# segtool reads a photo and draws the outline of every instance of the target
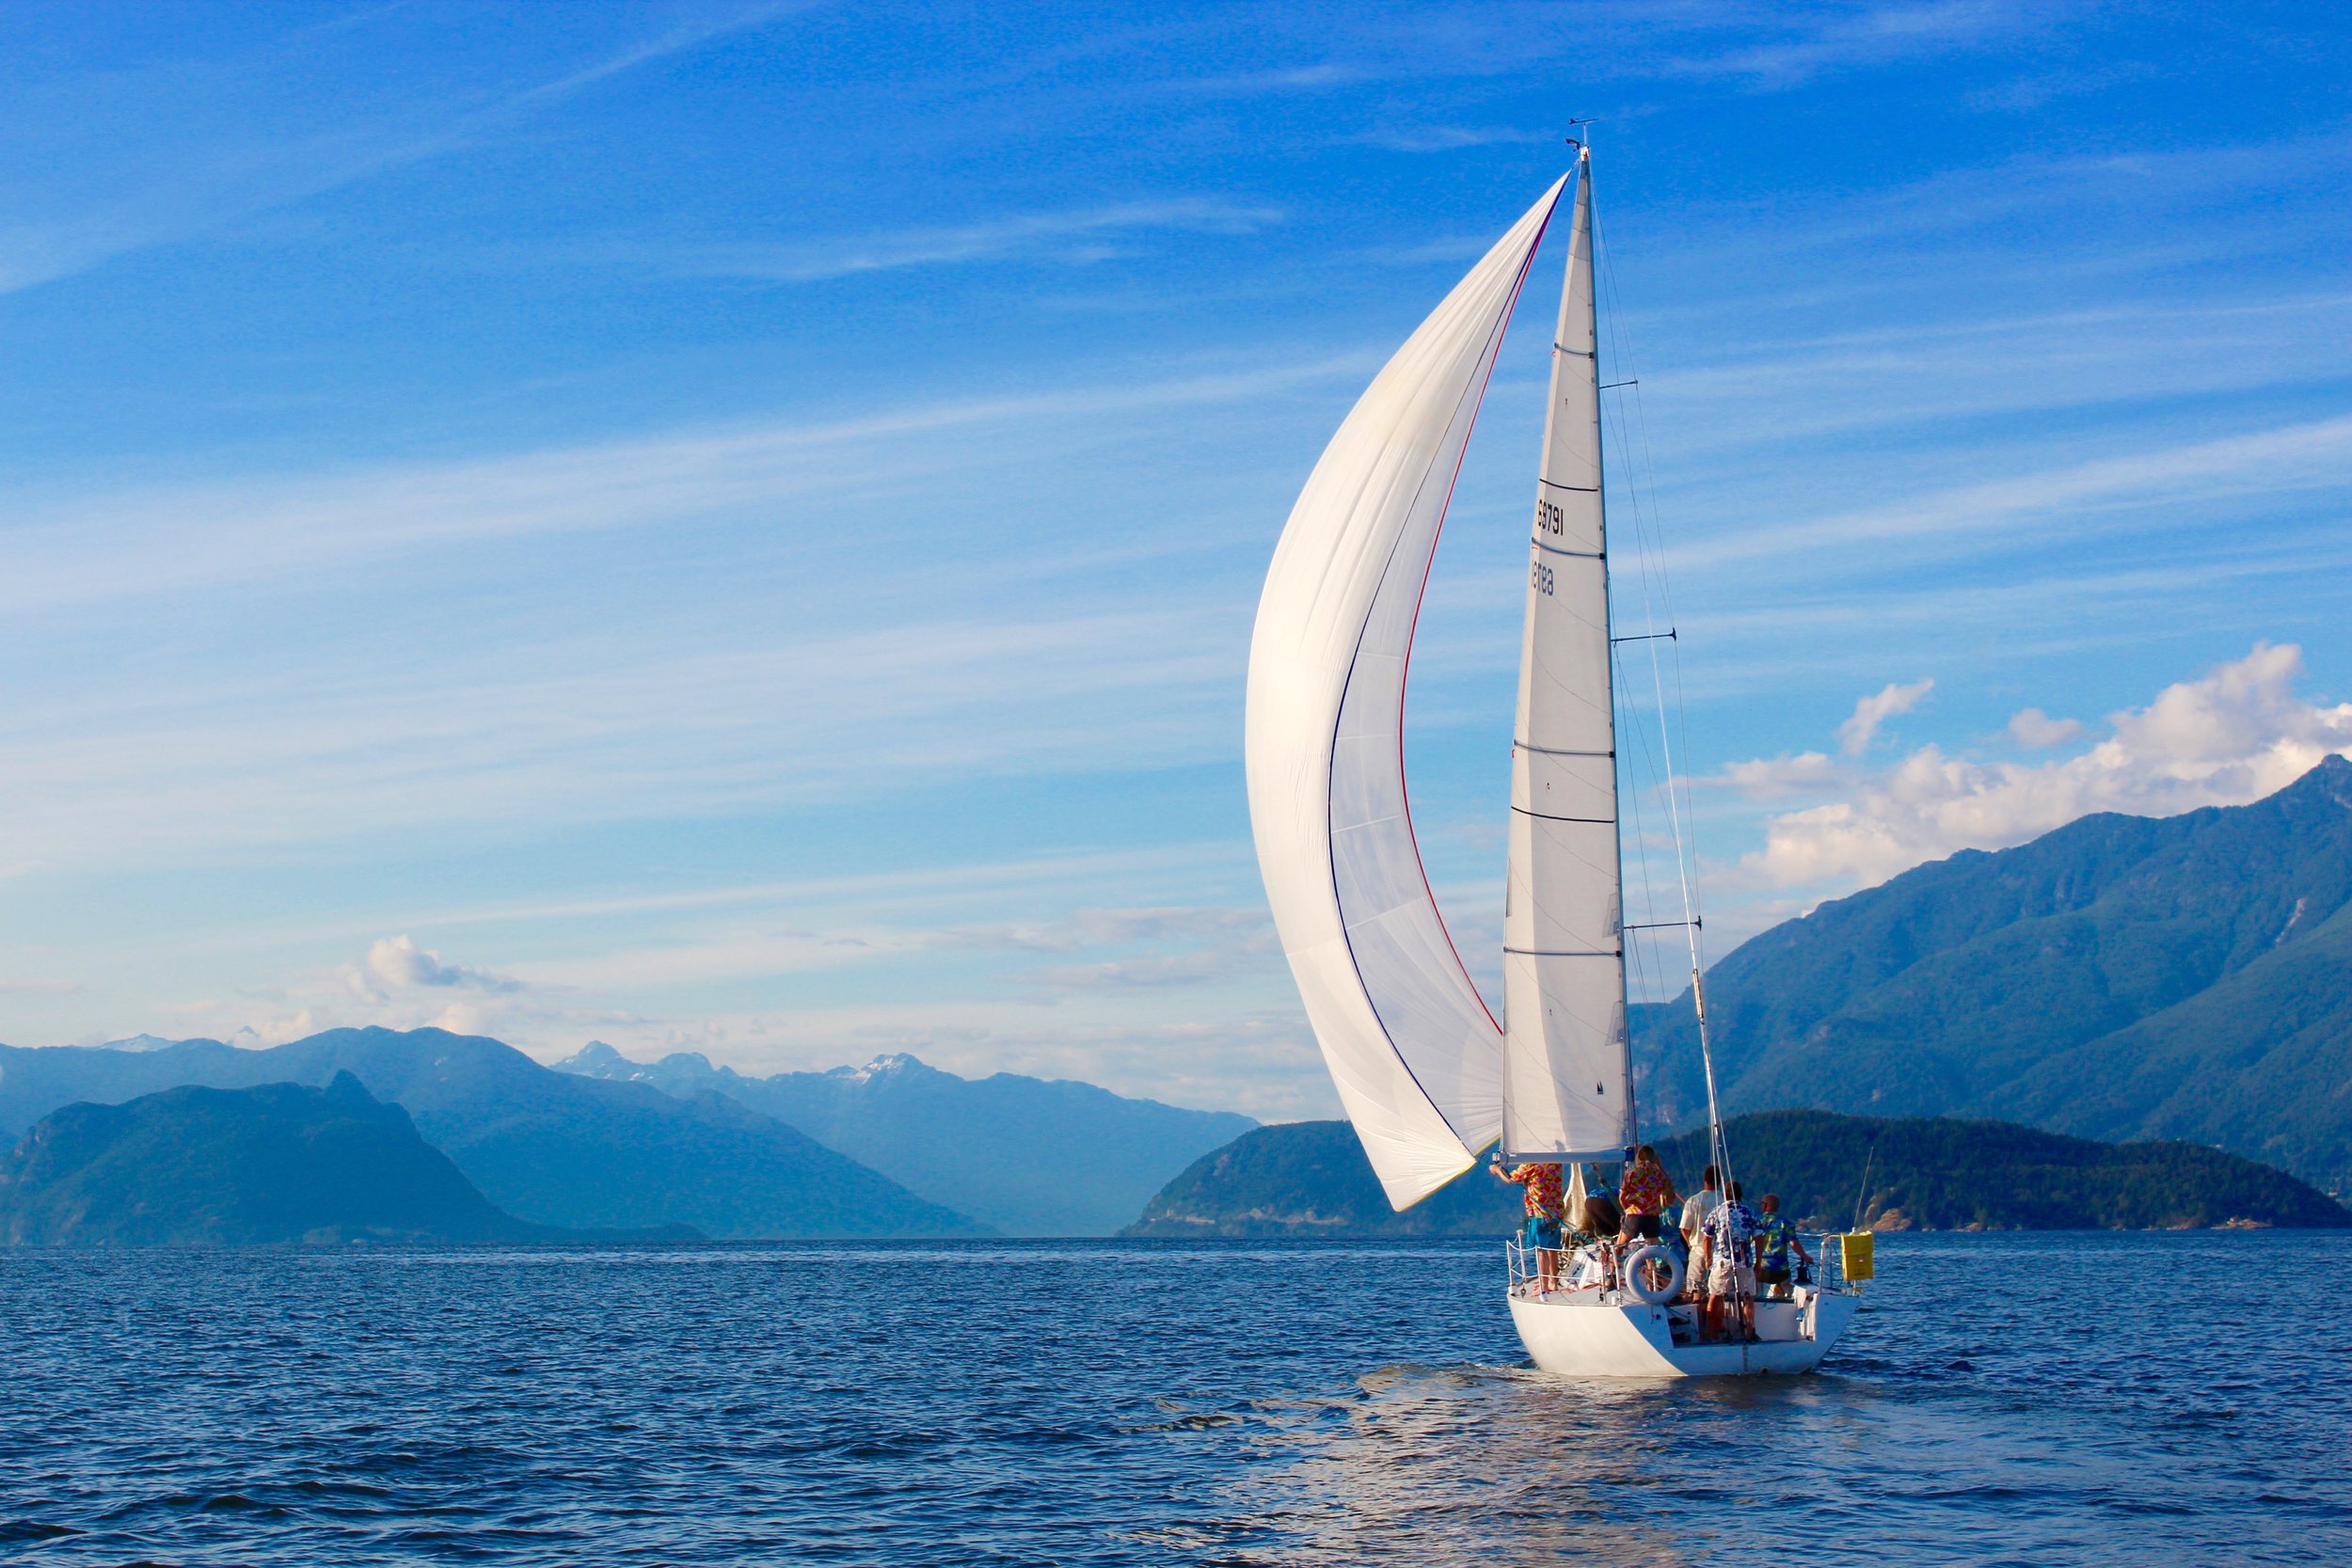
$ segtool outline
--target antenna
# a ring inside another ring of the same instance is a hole
[[[1581,153],[1589,150],[1587,139],[1576,134],[1578,129],[1600,122],[1593,117],[1572,117],[1566,121],[1571,133],[1565,139],[1568,145],[1577,149]]]
[[[1860,1231],[1867,1196],[1867,1186],[1875,1152],[1875,1144],[1878,1138],[1874,1133],[1867,1150],[1855,1209],[1855,1215],[1852,1229]]]

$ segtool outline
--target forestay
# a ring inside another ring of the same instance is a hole
[[[1632,1099],[1626,1060],[1626,941],[1623,937],[1616,790],[1616,726],[1609,701],[1609,562],[1602,514],[1602,430],[1593,311],[1593,169],[1584,162],[1569,223],[1569,277],[1560,297],[1560,328],[1552,339],[1552,404],[1548,412],[1527,578],[1527,626],[1519,645],[1519,712],[1510,765],[1510,869],[1503,900],[1503,1147],[1512,1153],[1616,1160],[1632,1137]]]
[[[1458,1175],[1503,1130],[1502,1035],[1460,962],[1436,907],[1413,839],[1405,793],[1401,725],[1406,661],[1419,603],[1447,501],[1504,327],[1565,180],[1542,197],[1452,292],[1376,376],[1325,451],[1294,508],[1276,550],[1256,619],[1249,669],[1246,746],[1252,824],[1269,903],[1311,1022],[1346,1110],[1392,1205],[1402,1210]]]
[[[1582,165],[1572,213],[1569,259],[1554,347],[1544,452],[1534,513],[1514,752],[1504,928],[1503,1145],[1511,1154],[1614,1160],[1632,1137],[1621,921],[1621,880],[1593,279],[1590,172]]]

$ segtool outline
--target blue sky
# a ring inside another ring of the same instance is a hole
[[[272,1041],[343,1022],[479,1027],[548,1057],[594,1037],[774,1071],[908,1050],[958,1071],[1033,1070],[1275,1117],[1333,1109],[1262,908],[1239,778],[1240,686],[1259,578],[1295,488],[1363,382],[1484,246],[1565,166],[1565,121],[1594,115],[1612,361],[1617,530],[1653,539],[1672,591],[1712,947],[1963,844],[2010,844],[2095,808],[2164,812],[2258,796],[2352,738],[2352,203],[2346,29],[2328,8],[1983,5],[932,7],[12,6],[0,24],[0,1039],[38,1045],[151,1032]],[[1409,754],[1423,850],[1468,950],[1495,942],[1522,539],[1559,257],[1548,249],[1495,381],[1434,576],[1409,696]]]

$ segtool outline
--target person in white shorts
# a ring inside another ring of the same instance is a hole
[[[1741,1189],[1737,1181],[1730,1183],[1728,1200],[1716,1205],[1702,1223],[1701,1243],[1705,1257],[1708,1297],[1702,1310],[1703,1337],[1728,1338],[1727,1307],[1737,1307],[1742,1338],[1754,1338],[1755,1241],[1761,1225],[1757,1213],[1741,1200]]]
[[[1701,1233],[1706,1219],[1722,1201],[1722,1194],[1718,1191],[1719,1172],[1715,1166],[1708,1165],[1703,1174],[1701,1190],[1683,1200],[1679,1222],[1685,1255],[1691,1260],[1685,1292],[1689,1297],[1703,1304],[1708,1294],[1706,1274],[1701,1265]]]
[[[1723,1200],[1719,1186],[1719,1171],[1711,1164],[1704,1170],[1701,1190],[1684,1199],[1679,1225],[1687,1246],[1695,1254],[1704,1224],[1711,1212]]]

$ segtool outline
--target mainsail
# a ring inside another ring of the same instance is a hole
[[[1393,1206],[1406,1208],[1463,1171],[1504,1127],[1502,1034],[1462,965],[1437,909],[1413,838],[1405,794],[1401,723],[1406,663],[1421,595],[1459,463],[1509,315],[1565,180],[1547,192],[1447,296],[1374,380],[1326,449],[1295,506],[1274,554],[1252,637],[1245,745],[1252,821],[1268,901],[1311,1022],[1348,1115]]]
[[[1513,1155],[1615,1160],[1632,1138],[1621,922],[1621,879],[1593,278],[1590,161],[1581,161],[1570,230],[1570,253],[1554,344],[1544,451],[1534,505],[1514,750],[1504,929],[1503,1146]]]

